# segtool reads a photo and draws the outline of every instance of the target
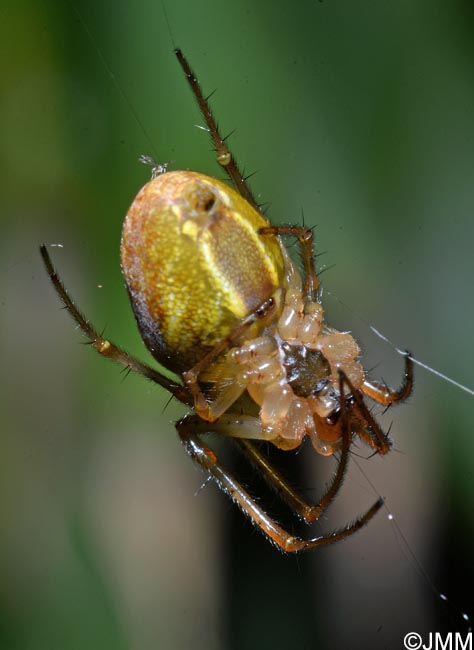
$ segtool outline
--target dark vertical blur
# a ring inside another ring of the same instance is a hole
[[[251,184],[275,221],[316,224],[318,263],[324,269],[325,304],[330,324],[358,335],[371,374],[397,385],[403,360],[367,327],[372,324],[398,346],[464,384],[474,387],[473,319],[474,163],[474,11],[468,1],[408,0],[395,3],[342,0],[288,2],[166,2],[171,36],[159,2],[21,0],[0,8],[0,231],[0,386],[0,647],[8,650],[206,648],[401,648],[406,632],[463,631],[462,617],[435,597],[386,516],[391,511],[427,575],[463,611],[472,606],[473,485],[473,397],[420,369],[410,402],[380,418],[393,435],[395,450],[385,458],[365,460],[366,450],[360,445],[342,494],[320,526],[327,532],[364,511],[382,493],[388,506],[362,533],[341,545],[297,558],[278,555],[211,484],[199,489],[204,479],[181,450],[172,424],[184,411],[141,378],[124,378],[116,367],[92,355],[57,302],[40,264],[37,246],[45,241],[72,295],[100,330],[146,360],[120,278],[118,251],[123,214],[150,171],[135,161],[145,152],[172,166],[219,174],[196,107],[171,51],[176,44],[184,50],[208,94],[224,133],[237,129],[230,142],[248,172],[258,171]],[[315,500],[333,468],[330,459],[288,458],[304,466],[294,480]],[[237,457],[235,471],[253,485],[252,471]]]

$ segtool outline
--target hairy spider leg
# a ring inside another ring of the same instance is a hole
[[[413,385],[413,361],[408,351],[405,357],[405,365],[404,378],[401,387],[397,390],[391,389],[382,383],[376,382],[365,381],[360,390],[354,388],[348,378],[346,382],[351,391],[352,408],[358,422],[357,433],[365,442],[380,454],[385,454],[391,449],[391,442],[388,435],[384,433],[364,401],[364,394],[366,394],[375,401],[382,404],[388,408],[398,402],[404,401],[408,398],[412,391]],[[371,390],[365,390],[367,385],[380,389],[380,393],[375,393]]]
[[[312,302],[317,302],[320,283],[315,268],[314,245],[314,235],[312,229],[301,226],[270,226],[259,229],[259,233],[263,235],[289,235],[297,238],[301,247],[304,275],[304,297]]]
[[[353,523],[330,533],[306,540],[292,535],[276,523],[255,501],[237,480],[222,466],[214,452],[207,446],[195,432],[196,416],[181,419],[176,426],[184,447],[193,460],[211,475],[222,491],[226,492],[256,526],[282,551],[289,553],[302,551],[328,545],[349,537],[367,524],[383,505],[383,498],[378,499],[362,516],[357,517]],[[351,439],[351,429],[350,412],[342,400],[341,405],[342,429],[342,447],[337,472],[316,508],[320,510],[318,516],[324,512],[341,487],[346,467]],[[265,479],[273,486],[286,502],[292,501],[296,511],[300,513],[300,506],[305,502],[298,494],[296,499],[295,493],[268,462]],[[342,395],[347,378],[341,370],[339,376],[339,387]],[[259,454],[255,455],[251,458],[261,466],[264,464]],[[208,432],[215,431],[214,425]]]
[[[196,416],[186,417],[186,421],[190,426],[192,418],[193,432],[199,435],[211,432],[234,438],[246,457],[260,472],[265,481],[279,496],[287,505],[308,523],[316,521],[328,507],[337,494],[342,484],[348,461],[348,448],[342,448],[337,467],[324,495],[318,503],[314,505],[305,500],[287,480],[271,463],[263,451],[252,440],[272,440],[273,434],[262,429],[259,417],[233,413],[226,413],[209,428],[209,424]]]
[[[207,400],[199,385],[198,380],[200,373],[207,368],[223,352],[230,347],[235,340],[243,335],[252,325],[257,320],[271,316],[275,308],[275,300],[270,297],[256,308],[246,317],[240,321],[230,334],[205,355],[201,359],[193,368],[182,374],[185,384],[193,397],[196,410],[200,417],[210,422],[217,420],[231,405],[242,392],[236,383],[223,390],[221,395],[211,402]]]
[[[55,269],[45,245],[41,245],[40,252],[49,277],[59,297],[65,308],[87,338],[94,349],[102,355],[113,360],[127,369],[145,377],[158,384],[167,390],[177,399],[190,407],[193,401],[185,387],[173,381],[156,370],[131,356],[109,340],[102,337],[82,314],[69,295],[63,283]]]
[[[221,135],[211,109],[207,100],[204,96],[198,80],[181,50],[179,48],[175,50],[175,54],[183,70],[206,123],[217,153],[217,160],[227,173],[235,188],[260,214],[261,210],[239,168],[232,152],[226,144],[225,139]],[[317,292],[320,284],[315,269],[313,247],[313,230],[303,227],[270,227],[259,230],[263,234],[288,234],[297,237],[301,245],[305,275],[305,295],[315,302],[317,296]]]
[[[347,449],[343,448],[337,463],[336,471],[319,503],[313,504],[303,497],[271,463],[268,458],[252,440],[240,439],[236,442],[250,461],[259,471],[266,482],[292,510],[296,512],[306,523],[310,524],[318,520],[329,506],[337,494],[342,483],[347,465],[348,457]]]
[[[363,393],[375,401],[387,407],[399,402],[405,401],[412,393],[414,381],[414,363],[410,352],[406,350],[405,357],[405,366],[402,384],[398,389],[392,389],[382,382],[373,381],[366,379],[361,388]]]
[[[207,100],[204,96],[198,80],[184,55],[180,49],[176,49],[175,54],[183,70],[206,123],[213,142],[217,156],[218,163],[223,167],[233,184],[235,188],[247,202],[259,212],[261,213],[260,207],[256,201],[242,173],[239,168],[231,151],[227,146],[225,142],[225,138],[221,136],[216,122]]]

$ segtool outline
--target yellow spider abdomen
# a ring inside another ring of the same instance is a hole
[[[282,284],[285,266],[278,239],[274,236],[261,236],[258,231],[269,224],[249,203],[223,182],[196,172],[177,171],[162,174],[145,185],[132,203],[123,226],[121,250],[122,268],[134,312],[144,341],[155,358],[166,367],[177,372],[189,370],[209,351],[228,336],[238,323],[272,295]]]

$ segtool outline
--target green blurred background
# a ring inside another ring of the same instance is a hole
[[[203,478],[181,449],[172,424],[184,412],[159,389],[139,378],[127,377],[85,347],[49,285],[38,256],[38,243],[63,244],[50,250],[70,292],[99,329],[144,360],[148,358],[135,327],[120,275],[118,254],[122,216],[150,171],[136,162],[143,152],[179,167],[218,174],[206,135],[193,125],[203,123],[172,52],[173,44],[160,2],[88,1],[75,2],[21,0],[1,6],[0,179],[1,358],[0,647],[9,650],[288,648],[401,648],[404,633],[464,629],[459,614],[439,602],[399,541],[385,512],[347,543],[300,557],[283,557],[270,547],[211,484],[199,491]],[[258,196],[269,202],[272,220],[315,223],[320,265],[332,267],[323,275],[329,323],[358,335],[371,373],[397,385],[402,371],[402,359],[370,332],[370,322],[403,349],[474,388],[473,316],[474,166],[474,8],[465,0],[404,0],[397,2],[336,0],[288,2],[175,2],[166,3],[174,42],[185,51],[206,92],[218,89],[211,102],[224,132],[237,129],[230,142],[247,171],[259,170],[251,183]],[[353,464],[344,490],[321,527],[328,531],[366,509],[380,492],[431,580],[465,611],[472,605],[474,398],[420,370],[411,401],[381,418],[392,430],[396,450],[384,459],[356,459],[368,479]],[[309,458],[301,484],[316,495],[322,488],[331,460]]]

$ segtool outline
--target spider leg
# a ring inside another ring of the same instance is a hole
[[[102,355],[111,359],[128,369],[147,378],[163,387],[184,404],[192,405],[192,401],[186,388],[163,375],[154,369],[131,356],[109,340],[102,337],[78,309],[69,295],[62,281],[57,274],[45,245],[41,245],[40,252],[48,274],[55,289],[65,308],[88,339],[94,349]]]
[[[264,440],[271,441],[275,434],[263,431],[258,417],[225,413],[212,427],[212,432],[234,438],[244,454],[259,471],[266,482],[280,497],[284,502],[309,524],[317,520],[328,507],[340,489],[348,462],[350,439],[349,435],[344,439],[341,452],[336,471],[323,496],[317,504],[313,504],[304,499],[279,471],[271,464],[268,458],[252,440]],[[187,420],[196,434],[204,434],[209,432],[209,424],[203,421],[199,416],[189,416]]]
[[[318,520],[327,509],[340,490],[347,466],[349,447],[349,441],[344,439],[336,471],[327,487],[325,492],[317,504],[313,504],[304,499],[301,495],[270,462],[265,454],[251,440],[239,439],[237,442],[247,457],[258,469],[269,486],[277,492],[282,500],[286,503],[309,524]]]
[[[360,412],[357,406],[353,406],[354,417],[353,424],[353,432],[354,436],[358,436],[366,444],[374,450],[369,457],[376,454],[380,454],[384,455],[391,448],[391,441],[389,437],[389,431],[385,434],[380,427],[375,421],[376,426],[382,434],[388,448],[387,451],[381,451],[379,437],[373,432],[373,428]]]
[[[260,234],[285,235],[289,235],[297,237],[301,247],[305,280],[304,285],[304,293],[306,298],[313,302],[317,302],[317,295],[320,283],[315,270],[314,251],[314,237],[313,230],[309,228],[297,226],[270,226],[259,229]]]
[[[242,440],[238,441],[248,458],[259,468],[268,484],[278,492],[283,500],[305,520],[308,524],[318,520],[331,504],[341,488],[346,470],[349,457],[349,449],[351,442],[351,426],[350,415],[344,402],[341,409],[342,442],[341,451],[335,473],[327,487],[325,492],[317,504],[308,503],[286,480],[271,464],[266,456],[249,440]],[[343,391],[344,374],[339,372],[339,391]]]
[[[205,120],[217,154],[217,160],[224,169],[238,192],[246,200],[259,212],[261,211],[242,173],[239,168],[231,151],[227,146],[225,142],[225,138],[221,136],[216,122],[207,100],[204,96],[198,80],[191,68],[187,60],[180,49],[176,49],[175,54],[185,74],[194,96]]]
[[[198,381],[200,373],[210,366],[212,362],[246,332],[256,320],[266,318],[274,312],[276,306],[273,297],[271,297],[261,304],[238,324],[231,333],[198,361],[193,368],[183,373],[183,378],[187,388],[194,399],[194,404],[196,411],[201,418],[209,422],[213,422],[219,418],[239,396],[243,392],[245,385],[240,385],[235,381],[224,391],[220,397],[212,402],[208,401],[200,386]]]
[[[352,403],[351,407],[351,411],[355,413],[355,419],[358,423],[357,432],[364,440],[368,444],[380,454],[384,455],[391,449],[391,441],[381,428],[368,408],[364,401],[362,390],[356,389],[345,373],[339,370],[339,376],[350,390]],[[344,393],[340,389],[341,399],[341,411],[343,405],[345,405]]]
[[[233,500],[258,528],[278,547],[284,552],[297,552],[331,544],[348,537],[356,532],[370,521],[383,504],[383,499],[379,499],[363,515],[359,517],[351,524],[327,534],[306,540],[290,534],[275,522],[255,501],[242,486],[220,463],[215,453],[205,445],[199,436],[194,432],[193,418],[185,418],[177,423],[177,431],[186,450],[193,460],[211,475],[222,491],[229,495]],[[347,462],[347,455],[350,442],[350,416],[344,404],[340,407],[342,411],[343,445],[344,451],[339,460],[339,465],[336,476],[320,503],[323,512],[339,489],[341,484]],[[284,487],[278,491],[286,501],[288,493]],[[340,377],[340,387],[345,380],[341,372]],[[275,487],[287,486],[285,480]]]
[[[405,354],[405,365],[403,381],[399,389],[395,390],[388,387],[383,383],[366,379],[361,388],[363,393],[375,401],[383,405],[388,407],[395,403],[405,401],[409,396],[413,389],[414,364],[410,353],[407,351]]]
[[[252,498],[225,468],[221,466],[214,452],[202,442],[198,436],[189,431],[187,423],[181,421],[177,426],[181,440],[187,452],[193,460],[211,475],[222,491],[229,495],[233,500],[260,530],[276,545],[284,552],[297,552],[331,544],[348,537],[356,532],[370,521],[383,504],[383,499],[379,499],[365,514],[357,518],[352,524],[325,535],[306,540],[293,536],[277,524]]]

